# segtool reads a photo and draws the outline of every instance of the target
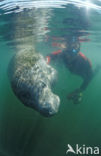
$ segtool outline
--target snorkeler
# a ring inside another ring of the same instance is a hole
[[[87,87],[90,82],[95,74],[99,69],[98,68],[94,71],[93,71],[91,63],[87,57],[82,53],[80,51],[80,43],[78,38],[71,36],[73,37],[69,37],[64,44],[61,44],[61,46],[63,50],[59,50],[55,52],[54,52],[48,56],[47,57],[47,63],[48,63],[52,60],[54,60],[58,59],[56,60],[62,59],[62,60],[66,66],[69,70],[69,71],[82,77],[83,78],[83,82],[79,88],[75,90],[67,96],[68,100],[73,100],[73,103],[76,104],[81,102],[82,98],[83,92]]]

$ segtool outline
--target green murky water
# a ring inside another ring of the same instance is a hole
[[[1,37],[3,37],[0,42],[0,156],[66,156],[67,144],[74,146],[77,144],[95,147],[94,146],[101,147],[101,71],[96,75],[88,86],[83,96],[83,100],[80,105],[75,105],[71,102],[67,100],[67,94],[77,87],[82,83],[82,79],[80,77],[73,74],[68,71],[66,67],[62,64],[53,64],[54,68],[56,68],[58,72],[58,79],[55,87],[54,92],[60,96],[61,102],[60,108],[58,114],[50,118],[45,118],[40,115],[35,111],[30,108],[25,107],[15,96],[13,93],[8,79],[7,72],[9,62],[12,56],[16,51],[13,42],[14,29],[11,29],[10,25],[13,25],[12,28],[14,27],[14,22],[13,13],[10,15],[1,15],[1,25],[0,27]],[[90,33],[89,37],[91,41],[81,43],[81,50],[91,61],[94,67],[101,62],[101,24],[100,17],[101,19],[101,14],[91,10],[88,13],[90,23],[91,23],[90,27],[86,31]],[[64,24],[61,22],[67,17],[73,17],[73,9],[71,15],[69,11],[65,11],[69,9],[68,7],[65,9],[61,8],[52,10],[51,20],[49,20],[48,26],[46,25],[50,31],[46,37],[52,36],[60,37],[65,35],[64,30],[68,35],[68,29],[65,31],[66,23]],[[43,40],[37,42],[37,48],[44,56],[49,53],[59,48],[52,47],[50,42],[56,42],[54,41],[47,41]],[[11,45],[7,44],[10,38],[11,42]],[[72,23],[70,23],[70,27],[72,27]],[[74,18],[76,18],[76,14]]]

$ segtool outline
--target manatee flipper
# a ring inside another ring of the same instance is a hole
[[[10,63],[8,70],[10,82],[14,93],[20,100],[24,105],[32,108],[36,110],[42,114],[42,115],[47,117],[52,116],[58,112],[60,101],[59,97],[53,93],[51,89],[51,85],[55,78],[56,74],[56,72],[51,66],[47,65],[47,64],[44,59],[43,56],[35,52],[36,51],[32,49],[28,51],[27,50],[23,50],[15,54]]]

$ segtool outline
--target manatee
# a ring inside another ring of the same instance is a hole
[[[26,47],[28,48],[21,49],[13,56],[10,62],[8,70],[8,74],[11,86],[14,93],[22,103],[26,106],[30,107],[34,109],[43,115],[43,116],[48,117],[55,115],[58,111],[60,103],[60,101],[59,97],[52,92],[51,86],[54,81],[55,81],[57,73],[56,74],[56,70],[46,63],[46,62],[43,56],[39,53],[35,52],[35,49],[30,48]]]

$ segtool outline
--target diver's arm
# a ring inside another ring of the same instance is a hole
[[[81,83],[80,90],[81,92],[85,91],[92,79],[93,75],[91,74],[90,76],[84,79],[82,85]]]
[[[73,100],[73,103],[76,104],[81,102],[82,100],[82,95],[84,94],[82,94],[86,89],[91,81],[94,75],[94,73],[91,66],[90,67],[89,61],[86,67],[85,75],[82,75],[83,79],[83,82],[80,87],[76,89],[66,97],[70,100]]]
[[[82,94],[85,89],[86,89],[92,78],[93,77],[88,77],[90,78],[84,79],[84,80],[80,87],[81,88],[78,88],[68,95],[67,97],[69,100],[73,100],[73,103],[76,104],[80,103],[82,100],[82,95],[84,94]]]
[[[53,61],[58,59],[56,58],[59,58],[61,54],[62,50],[58,50],[56,51],[55,51],[50,54],[46,57],[47,59],[47,63],[51,63],[50,62],[52,59]]]
[[[92,68],[90,68],[89,74],[84,80],[80,88],[82,92],[83,91],[86,89],[93,77],[95,77],[97,73],[101,70],[101,64],[99,64],[99,66],[98,64],[93,72]]]
[[[95,75],[93,70],[92,67],[91,63],[88,58],[86,61],[86,68],[85,66],[86,70],[85,74],[83,78],[83,82],[80,87],[80,90],[83,91],[87,88],[93,77]]]
[[[87,88],[92,79],[94,75],[94,72],[92,68],[92,64],[90,60],[85,56],[83,55],[85,54],[80,53],[84,56],[81,57],[83,57],[85,61],[84,65],[85,69],[84,73],[82,77],[83,77],[83,82],[80,87],[80,90],[83,91]]]

